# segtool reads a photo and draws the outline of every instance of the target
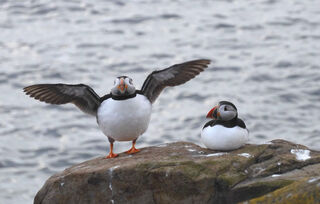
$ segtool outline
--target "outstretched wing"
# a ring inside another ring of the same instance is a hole
[[[160,94],[163,89],[168,86],[176,86],[184,83],[188,81],[193,78],[205,69],[210,64],[210,60],[204,59],[190,61],[183,63],[174,65],[168,68],[161,70],[152,72],[145,80],[141,90],[144,95],[149,99],[152,104]]]
[[[73,85],[63,84],[39,84],[28,86],[23,89],[26,94],[40,101],[52,104],[61,104],[72,103],[74,104],[85,113],[95,116],[98,108],[100,104],[100,97],[96,94],[92,88],[86,85],[82,84]]]

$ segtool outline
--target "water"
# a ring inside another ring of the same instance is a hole
[[[85,83],[94,88],[98,94],[103,95],[109,91],[115,76],[127,74],[132,77],[139,88],[148,74],[157,68],[164,68],[175,63],[198,58],[209,58],[213,61],[209,69],[197,78],[182,86],[165,90],[154,105],[152,119],[148,130],[138,141],[138,148],[167,142],[188,141],[199,144],[200,130],[205,121],[205,115],[218,100],[229,100],[235,103],[238,108],[240,117],[245,121],[250,131],[251,143],[261,143],[280,138],[303,144],[315,149],[320,149],[320,85],[320,9],[318,0],[299,0],[216,1],[120,1],[63,1],[35,0],[25,1],[1,0],[0,5],[0,182],[0,203],[30,203],[37,192],[49,176],[79,162],[108,154],[108,143],[106,137],[100,132],[94,118],[85,115],[72,105],[52,106],[38,102],[24,95],[21,90],[24,86],[36,83]],[[130,149],[130,143],[116,143],[114,151],[119,152]]]

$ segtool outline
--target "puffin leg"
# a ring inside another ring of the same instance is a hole
[[[117,157],[118,155],[119,154],[114,154],[113,151],[113,147],[114,139],[113,139],[110,137],[108,137],[108,139],[110,143],[110,151],[108,155],[107,157],[106,155],[106,159],[113,158]]]
[[[127,154],[133,154],[139,152],[140,152],[140,150],[135,148],[135,144],[137,139],[136,139],[132,141],[132,146],[130,150],[126,151]]]

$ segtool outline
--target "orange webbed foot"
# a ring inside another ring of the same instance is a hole
[[[141,149],[135,149],[137,148],[133,147],[129,150],[125,152],[128,154],[133,154],[141,151],[139,150]]]
[[[117,157],[119,155],[117,154],[112,153],[114,152],[110,152],[108,156],[105,157],[106,159],[113,158]]]

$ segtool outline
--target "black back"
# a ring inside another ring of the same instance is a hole
[[[246,127],[245,123],[240,119],[239,118],[235,118],[233,119],[228,121],[216,120],[212,120],[208,122],[204,125],[203,129],[209,126],[213,127],[215,125],[221,125],[227,128],[232,128],[238,126],[245,129]]]

